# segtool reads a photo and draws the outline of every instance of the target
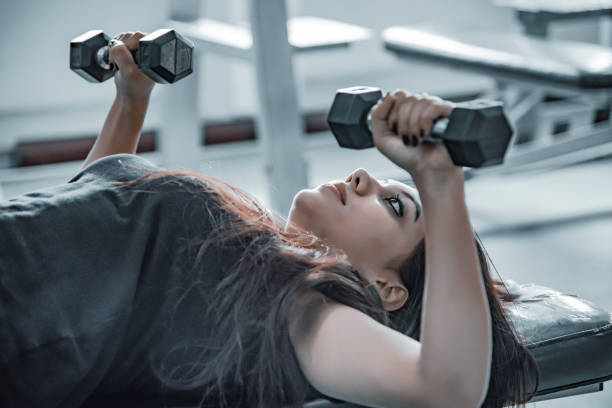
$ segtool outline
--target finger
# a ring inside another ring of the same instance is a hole
[[[392,96],[388,95],[373,109],[371,114],[372,122],[372,134],[375,142],[378,137],[391,133],[388,120],[389,112],[393,110],[393,106],[395,105],[395,101]]]
[[[430,106],[431,102],[422,98],[421,100],[416,103],[410,114],[409,123],[408,122],[409,133],[418,137],[424,136],[420,124],[421,117],[424,111]]]
[[[381,100],[372,108],[371,113],[371,117],[372,121],[378,120],[386,122],[391,111],[394,105],[394,100],[388,92],[385,97]]]
[[[428,135],[431,131],[434,122],[438,117],[439,111],[438,113],[438,108],[435,104],[431,104],[421,113],[419,121],[419,127],[422,131],[424,135]]]
[[[397,126],[398,120],[398,108],[402,105],[402,101],[406,99],[408,96],[404,91],[400,90],[396,90],[391,94],[395,101],[395,103],[389,115],[388,119],[389,127],[394,134],[398,134],[398,130]]]
[[[394,100],[394,104],[388,116],[387,120],[389,129],[390,129],[393,134],[397,134],[397,127],[398,111],[397,113],[398,107],[402,104],[398,101]]]
[[[448,117],[452,110],[452,105],[447,103],[434,103],[423,113],[421,123],[425,134],[429,134],[434,126],[436,120],[444,117]]]
[[[123,41],[129,50],[132,51],[136,50],[138,46],[139,42],[139,40],[145,36],[146,36],[146,34],[139,31],[135,32],[132,32],[128,33],[128,34]]]
[[[112,66],[114,62],[113,56],[110,50],[116,43],[118,41],[119,41],[123,42],[126,36],[126,33],[122,32],[118,34],[117,34],[113,37],[112,38],[108,45],[108,48],[109,62]]]
[[[441,111],[442,117],[446,117],[450,116],[455,105],[454,103],[448,101],[440,100],[442,101],[438,104],[441,106]]]
[[[398,130],[398,134],[401,135],[413,136],[415,135],[410,133],[409,126],[410,116],[413,109],[417,102],[417,97],[413,95],[406,97],[398,109],[398,120],[397,124]]]
[[[396,90],[392,92],[392,96],[397,100],[401,100],[404,99],[410,95],[404,91],[400,89],[396,89]]]
[[[404,135],[402,137],[402,141],[405,146],[415,146],[415,138],[411,138],[410,136]]]
[[[130,52],[123,42],[119,40],[111,41],[111,46],[109,54],[112,59],[117,65],[122,73],[129,77],[137,68],[137,67]]]

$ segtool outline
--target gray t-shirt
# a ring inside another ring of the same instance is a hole
[[[0,202],[0,378],[0,407],[150,406],[199,404],[201,391],[178,392],[165,389],[166,399],[161,398],[163,388],[153,374],[150,359],[163,358],[164,344],[204,335],[211,328],[199,319],[201,309],[207,305],[206,290],[190,295],[191,252],[186,248],[186,237],[204,237],[211,228],[210,213],[221,211],[213,202],[210,194],[192,194],[195,183],[187,190],[176,176],[162,178],[142,188],[119,188],[111,182],[132,180],[146,174],[140,169],[161,170],[148,161],[135,155],[117,154],[96,160],[80,172],[69,182]],[[238,258],[236,252],[217,250],[207,256],[207,270],[199,273],[198,288],[213,287],[221,272]]]

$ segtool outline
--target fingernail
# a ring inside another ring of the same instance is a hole
[[[387,91],[385,97],[385,99],[389,97],[390,95],[390,91]]]
[[[406,144],[407,146],[411,144],[411,142],[408,136],[404,135],[402,135],[402,140],[405,146]]]
[[[397,124],[393,124],[391,128],[391,131],[395,134],[397,134]]]
[[[415,148],[418,144],[418,138],[416,137],[414,137],[412,143],[412,144]]]
[[[111,48],[119,43],[119,41],[114,39],[111,39],[108,44],[109,48]]]

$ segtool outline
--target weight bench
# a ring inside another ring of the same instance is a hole
[[[612,0],[583,0],[579,1],[545,0],[495,0],[494,3],[499,6],[511,8],[515,9],[515,15],[522,25],[525,33],[545,37],[548,33],[548,27],[553,21],[593,18],[612,17]],[[603,44],[608,43],[607,33],[603,29],[602,36]]]
[[[612,123],[610,119],[612,102],[612,49],[598,45],[533,37],[517,33],[492,32],[484,30],[424,27],[392,27],[385,29],[382,35],[385,48],[406,61],[422,60],[436,65],[472,71],[493,78],[498,86],[486,97],[503,100],[509,117],[515,128],[515,137],[506,156],[505,164],[496,168],[476,170],[472,173],[500,172],[563,165],[612,154]]]
[[[520,284],[506,279],[505,283],[510,293],[519,295],[515,303],[508,305],[507,315],[514,325],[523,344],[529,349],[537,364],[540,374],[538,391],[531,402],[546,400],[594,392],[603,391],[603,383],[612,379],[612,314],[583,299],[574,295],[564,294],[546,287],[532,284]],[[303,408],[341,408],[358,407],[348,403],[337,404],[320,399],[305,404]],[[535,384],[531,384],[529,391],[533,392]]]
[[[356,42],[369,39],[371,35],[369,30],[358,26],[337,21],[310,16],[302,16],[287,19],[288,40],[294,51],[299,52],[316,51],[325,49],[344,48]],[[235,25],[207,18],[201,18],[193,22],[169,21],[170,26],[174,27],[195,42],[201,50],[231,57],[249,60],[253,58],[253,40],[250,29],[247,25]]]

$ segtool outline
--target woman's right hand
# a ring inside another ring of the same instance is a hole
[[[453,163],[443,143],[422,143],[421,139],[430,132],[436,119],[449,116],[453,108],[453,104],[440,98],[427,95],[411,94],[400,90],[390,93],[373,107],[371,114],[372,132],[375,146],[393,162],[410,173],[415,181],[425,180],[429,183],[434,182],[444,182],[448,179],[454,179],[461,172],[461,168]]]
[[[118,97],[126,98],[132,100],[148,100],[155,84],[153,80],[141,72],[139,70],[132,56],[131,52],[137,49],[139,40],[147,34],[136,32],[131,32],[123,33],[113,38],[112,44],[109,51],[109,61],[115,63],[119,68],[114,77]]]

